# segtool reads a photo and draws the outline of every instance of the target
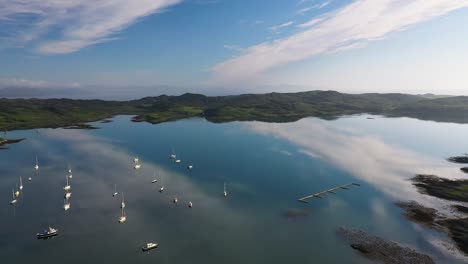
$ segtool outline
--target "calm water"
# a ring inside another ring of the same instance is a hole
[[[456,254],[447,250],[447,237],[407,221],[393,202],[400,200],[413,200],[447,211],[447,202],[418,194],[407,180],[416,173],[432,173],[451,178],[465,177],[456,165],[443,161],[446,157],[468,152],[468,125],[429,122],[405,118],[391,119],[379,117],[355,116],[332,121],[309,118],[286,124],[273,124],[257,122],[241,122],[213,124],[199,118],[156,125],[130,122],[128,116],[118,116],[111,124],[94,123],[102,129],[88,130],[44,129],[9,132],[9,138],[26,137],[25,141],[0,151],[0,195],[3,201],[0,207],[0,254],[2,263],[29,263],[46,260],[50,263],[286,263],[370,263],[358,255],[335,233],[338,226],[362,229],[379,236],[399,242],[431,255],[440,263],[462,263],[467,260],[450,257]],[[331,194],[322,199],[312,200],[310,205],[298,203],[297,198],[348,182],[359,182],[361,186]],[[71,210],[63,211],[63,187],[68,166],[73,169]],[[58,237],[44,241],[36,240],[35,234],[50,225],[61,230]],[[11,190],[17,184],[19,176],[23,176],[24,190],[16,206],[10,206]],[[119,192],[125,192],[127,223],[119,224],[121,194],[112,198],[115,183]],[[149,253],[141,253],[140,247],[148,241],[160,242],[160,247]],[[138,156],[142,162],[141,170],[133,171],[133,156]],[[182,162],[178,165],[168,158],[173,148]],[[40,169],[37,175],[33,169],[37,153]],[[295,218],[285,216],[290,209],[301,214]],[[158,184],[151,184],[154,170],[158,171]],[[227,183],[228,199],[223,198],[223,182]],[[162,176],[166,191],[158,193]],[[191,172],[185,169],[189,161],[195,166]],[[179,204],[175,206],[171,201],[178,196]],[[193,209],[186,207],[189,200],[193,202]]]

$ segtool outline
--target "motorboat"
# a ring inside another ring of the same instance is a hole
[[[147,243],[146,244],[146,245],[142,247],[142,251],[148,251],[154,249],[158,247],[158,243],[154,243],[151,242]]]
[[[49,226],[49,228],[40,233],[38,233],[36,234],[38,239],[44,239],[52,237],[57,236],[59,231],[58,229],[55,229]]]

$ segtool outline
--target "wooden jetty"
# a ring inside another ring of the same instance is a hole
[[[346,184],[332,188],[327,190],[309,195],[298,199],[299,202],[309,203],[310,202],[306,201],[307,199],[312,198],[323,198],[321,195],[329,193],[333,194],[337,194],[336,193],[335,191],[341,189],[348,190],[350,189],[346,187],[353,186],[360,186],[360,184],[356,183],[350,183]]]

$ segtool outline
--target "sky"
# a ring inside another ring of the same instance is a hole
[[[395,92],[418,94],[427,93],[461,95],[468,95],[468,9],[468,0],[192,0],[1,0],[0,5],[0,88],[17,89],[62,89],[93,92],[96,97],[111,95],[136,97],[161,93],[174,94],[189,92],[213,95],[274,92],[290,92],[310,90],[335,90],[348,93]]]

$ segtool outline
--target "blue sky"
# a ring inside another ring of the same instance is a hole
[[[5,0],[0,5],[0,87],[13,87],[90,88],[106,92],[118,88],[125,92],[142,91],[140,87],[154,87],[165,86],[166,90],[200,92],[210,94],[231,94],[248,92],[291,91],[329,89],[352,93],[371,92],[400,92],[411,93],[468,94],[468,30],[468,0],[358,0],[354,1],[324,0],[247,1],[241,0],[106,0],[58,1],[54,0],[32,1]]]

